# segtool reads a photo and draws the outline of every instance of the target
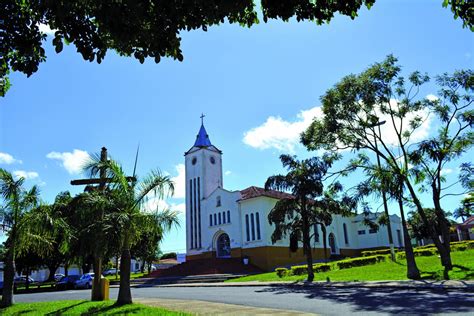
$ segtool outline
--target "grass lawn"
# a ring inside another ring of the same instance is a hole
[[[75,300],[73,301],[59,301],[35,303],[19,303],[5,309],[0,309],[0,315],[4,316],[11,315],[171,315],[187,315],[189,314],[165,310],[161,308],[151,307],[140,304],[136,304],[121,306],[119,307],[114,305],[114,301],[95,302],[87,301]]]
[[[315,281],[325,281],[328,276],[331,281],[366,281],[389,280],[406,280],[406,263],[405,259],[395,263],[387,259],[386,261],[372,265],[339,270],[332,270],[328,272],[315,273]],[[474,250],[460,251],[452,252],[451,255],[454,267],[449,273],[450,279],[465,280],[474,280]],[[421,273],[422,278],[429,279],[442,279],[443,271],[438,256],[430,256],[428,257],[416,257],[417,265]],[[307,275],[294,276],[290,276],[279,278],[274,271],[269,273],[259,274],[229,280],[226,282],[263,281],[301,281],[306,279]]]
[[[146,273],[137,272],[139,273],[131,273],[131,279],[141,278],[142,277],[148,273],[144,272]],[[115,275],[110,275],[104,277],[110,281],[119,281],[120,279],[120,274],[119,274],[117,279],[116,280]]]

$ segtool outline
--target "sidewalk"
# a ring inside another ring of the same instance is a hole
[[[145,299],[136,299],[135,302],[150,306],[161,307],[169,310],[185,312],[197,315],[288,315],[293,316],[314,315],[318,315],[316,314],[305,313],[296,311],[275,309],[263,308],[231,304],[226,304],[195,300],[160,299],[154,299],[149,298]]]
[[[244,282],[232,282],[204,283],[176,284],[148,285],[144,283],[133,285],[140,287],[148,286],[169,287],[251,287],[274,286],[297,286],[320,287],[362,287],[379,288],[422,289],[448,289],[457,290],[474,291],[474,281],[467,281],[451,280],[443,281],[425,280],[417,281],[405,280],[403,281],[378,281],[356,282],[315,282],[311,283],[286,281],[276,282],[260,282],[256,281]]]

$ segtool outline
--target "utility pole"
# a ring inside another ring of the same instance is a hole
[[[93,263],[94,276],[93,285],[91,295],[91,301],[103,301],[104,299],[101,289],[102,265],[102,260],[101,249],[96,248],[94,252],[94,265]],[[101,166],[99,172],[99,178],[92,179],[88,179],[72,180],[70,185],[89,185],[98,184],[98,190],[101,192],[105,191],[106,185],[108,183],[112,183],[113,179],[107,177],[106,175],[107,171],[105,166]],[[100,156],[100,160],[102,163],[106,163],[108,158],[107,151],[106,147],[102,147]],[[103,220],[104,214],[102,209],[97,215],[99,220]],[[127,177],[127,179],[130,183],[136,181],[135,177]]]

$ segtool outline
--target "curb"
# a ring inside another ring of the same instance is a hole
[[[390,282],[384,283],[340,282],[330,282],[332,283],[322,282],[307,283],[301,282],[289,282],[285,283],[281,282],[275,283],[261,283],[228,282],[224,283],[194,283],[188,284],[184,283],[180,284],[135,284],[131,287],[262,287],[266,286],[273,287],[277,286],[286,287],[329,288],[363,288],[386,289],[390,288],[403,289],[425,289],[448,290],[462,290],[470,292],[474,292],[474,284],[433,284],[401,283]]]

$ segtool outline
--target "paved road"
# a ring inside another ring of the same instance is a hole
[[[360,315],[383,314],[390,315],[397,314],[426,315],[455,313],[461,315],[474,315],[474,293],[465,293],[453,290],[411,290],[383,288],[347,288],[293,287],[283,286],[244,287],[195,287],[191,288],[177,287],[151,287],[133,288],[132,293],[135,298],[150,299],[154,298],[209,301],[213,302],[309,312],[325,315]],[[90,295],[90,290],[74,290],[76,291],[52,292],[33,294],[16,295],[16,302],[31,302],[57,300],[88,299]],[[116,298],[118,288],[111,288],[111,298]]]

